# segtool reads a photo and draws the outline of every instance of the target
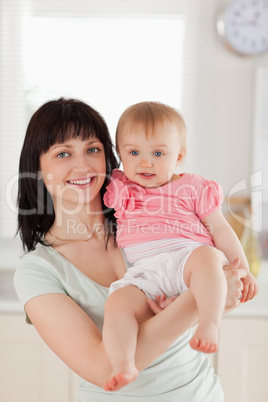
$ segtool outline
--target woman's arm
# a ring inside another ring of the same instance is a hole
[[[243,280],[243,287],[241,303],[247,301],[255,297],[258,292],[258,286],[256,280],[249,270],[249,266],[244,251],[240,242],[236,234],[223,215],[221,211],[216,211],[203,220],[202,221],[205,226],[211,235],[213,240],[216,247],[224,253],[229,261],[234,261],[235,258],[239,258],[240,262],[239,267],[246,269],[248,273],[246,277]]]
[[[235,309],[241,302],[240,298],[243,288],[242,279],[247,276],[247,271],[243,269],[238,269],[239,263],[239,259],[237,258],[229,265],[224,267],[224,271],[227,283],[227,295],[224,313],[225,314]],[[155,301],[148,299],[148,303],[150,307],[154,314],[158,314],[175,301],[178,298],[168,298],[162,294],[161,296],[157,296]],[[196,322],[193,324],[197,324],[197,320]]]
[[[101,334],[95,325],[85,312],[67,295],[59,294],[48,294],[33,298],[26,303],[25,308],[26,312],[39,334],[52,350],[77,374],[88,381],[102,387],[111,374],[111,367],[104,348]],[[176,339],[197,322],[198,315],[195,301],[190,290],[187,290],[163,311],[140,325],[136,357],[136,363],[139,370],[143,370],[166,350]],[[234,307],[239,304],[238,299],[241,289],[241,278],[246,275],[246,271],[242,269],[231,269],[227,278],[228,288],[228,307]]]
[[[41,337],[54,353],[70,367],[73,371],[86,380],[99,386],[103,386],[111,371],[109,362],[103,347],[101,333],[93,322],[83,310],[67,295],[54,293],[38,296],[31,299],[25,304],[25,310],[32,323]]]
[[[48,294],[35,297],[26,303],[25,310],[35,328],[41,337],[57,356],[63,360],[70,368],[80,376],[90,382],[104,388],[106,380],[111,377],[111,367],[103,345],[101,333],[93,322],[88,316],[69,296],[61,294]],[[196,305],[190,292],[187,292],[177,299],[173,306],[160,314],[151,318],[140,326],[136,356],[137,366],[140,371],[149,365],[167,349],[175,339],[192,326],[197,317]],[[170,332],[163,328],[163,323],[170,326]],[[180,316],[180,320],[174,320],[176,316]]]

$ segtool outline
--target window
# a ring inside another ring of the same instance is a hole
[[[0,76],[1,89],[0,100],[0,166],[1,170],[0,183],[0,236],[13,237],[16,229],[16,202],[18,161],[24,135],[29,118],[40,105],[48,100],[62,96],[78,98],[88,103],[99,111],[104,116],[113,137],[118,118],[125,108],[133,103],[145,100],[158,100],[182,109],[185,23],[185,14],[171,1],[128,1],[127,6],[115,1],[72,1],[48,0],[36,2],[32,0],[0,0],[1,30],[1,53]]]

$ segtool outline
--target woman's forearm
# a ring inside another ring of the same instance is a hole
[[[159,357],[173,342],[187,330],[197,323],[198,316],[196,303],[191,291],[188,290],[178,297],[167,307],[159,313],[139,325],[139,329],[136,352],[136,365],[139,371],[143,370]],[[104,376],[101,378],[99,377],[98,385],[103,387],[103,381],[109,377],[111,373],[111,368],[109,364],[102,340],[101,340],[98,347],[98,351],[99,357],[102,362],[104,371],[103,372]]]
[[[105,383],[110,376],[112,371],[103,343],[101,333],[90,318],[70,297],[60,294],[49,294],[36,297],[27,302],[25,309],[32,322],[41,336],[51,349],[74,371],[83,378],[99,386],[104,387]],[[189,328],[196,324],[198,319],[197,307],[191,291],[187,290],[165,309],[140,325],[136,355],[137,368],[141,371],[156,359],[181,335]],[[240,280],[247,272],[241,269],[232,269],[226,270],[226,277],[228,285],[227,307],[231,308],[237,306],[242,284]]]
[[[179,296],[166,308],[148,320],[139,325],[139,329],[136,353],[136,365],[139,371],[143,370],[155,360],[180,336],[187,330],[198,323],[198,312],[195,300],[190,289],[189,289]],[[240,303],[238,299],[240,295],[242,286],[241,280],[246,274],[246,270],[238,268],[238,264],[234,262],[224,269],[228,287],[225,313],[232,310],[237,307]],[[100,350],[104,360],[108,359],[103,347],[103,343],[101,340],[100,345]],[[109,363],[106,371],[110,371]]]
[[[192,327],[196,323],[198,318],[196,302],[190,290],[188,290],[174,300],[174,302],[158,314],[141,324],[140,325],[136,355],[136,364],[138,369],[142,370],[156,359],[181,335],[188,329]]]
[[[198,313],[196,303],[190,289],[189,289],[176,298],[174,302],[152,318],[140,325],[140,330],[138,336],[138,342],[136,354],[136,364],[138,369],[141,370],[148,366],[153,361],[157,358],[181,335],[188,329],[198,323]],[[247,275],[247,270],[238,268],[239,263],[235,261],[225,268],[224,271],[228,286],[226,303],[224,313],[228,313],[240,305],[239,299],[243,286],[241,279]]]

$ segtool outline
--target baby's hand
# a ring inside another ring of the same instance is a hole
[[[243,282],[243,287],[242,294],[241,303],[244,303],[254,298],[257,294],[259,290],[257,282],[255,278],[252,273],[248,272],[247,276],[243,278],[241,278],[242,284]]]
[[[155,314],[157,314],[163,310],[175,300],[177,298],[173,297],[167,298],[165,294],[160,294],[162,295],[156,295],[155,300],[147,299],[147,301],[151,309],[154,313]]]

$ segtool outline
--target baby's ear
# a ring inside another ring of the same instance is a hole
[[[185,151],[182,151],[178,156],[177,161],[177,165],[179,165],[182,161],[185,155]]]

